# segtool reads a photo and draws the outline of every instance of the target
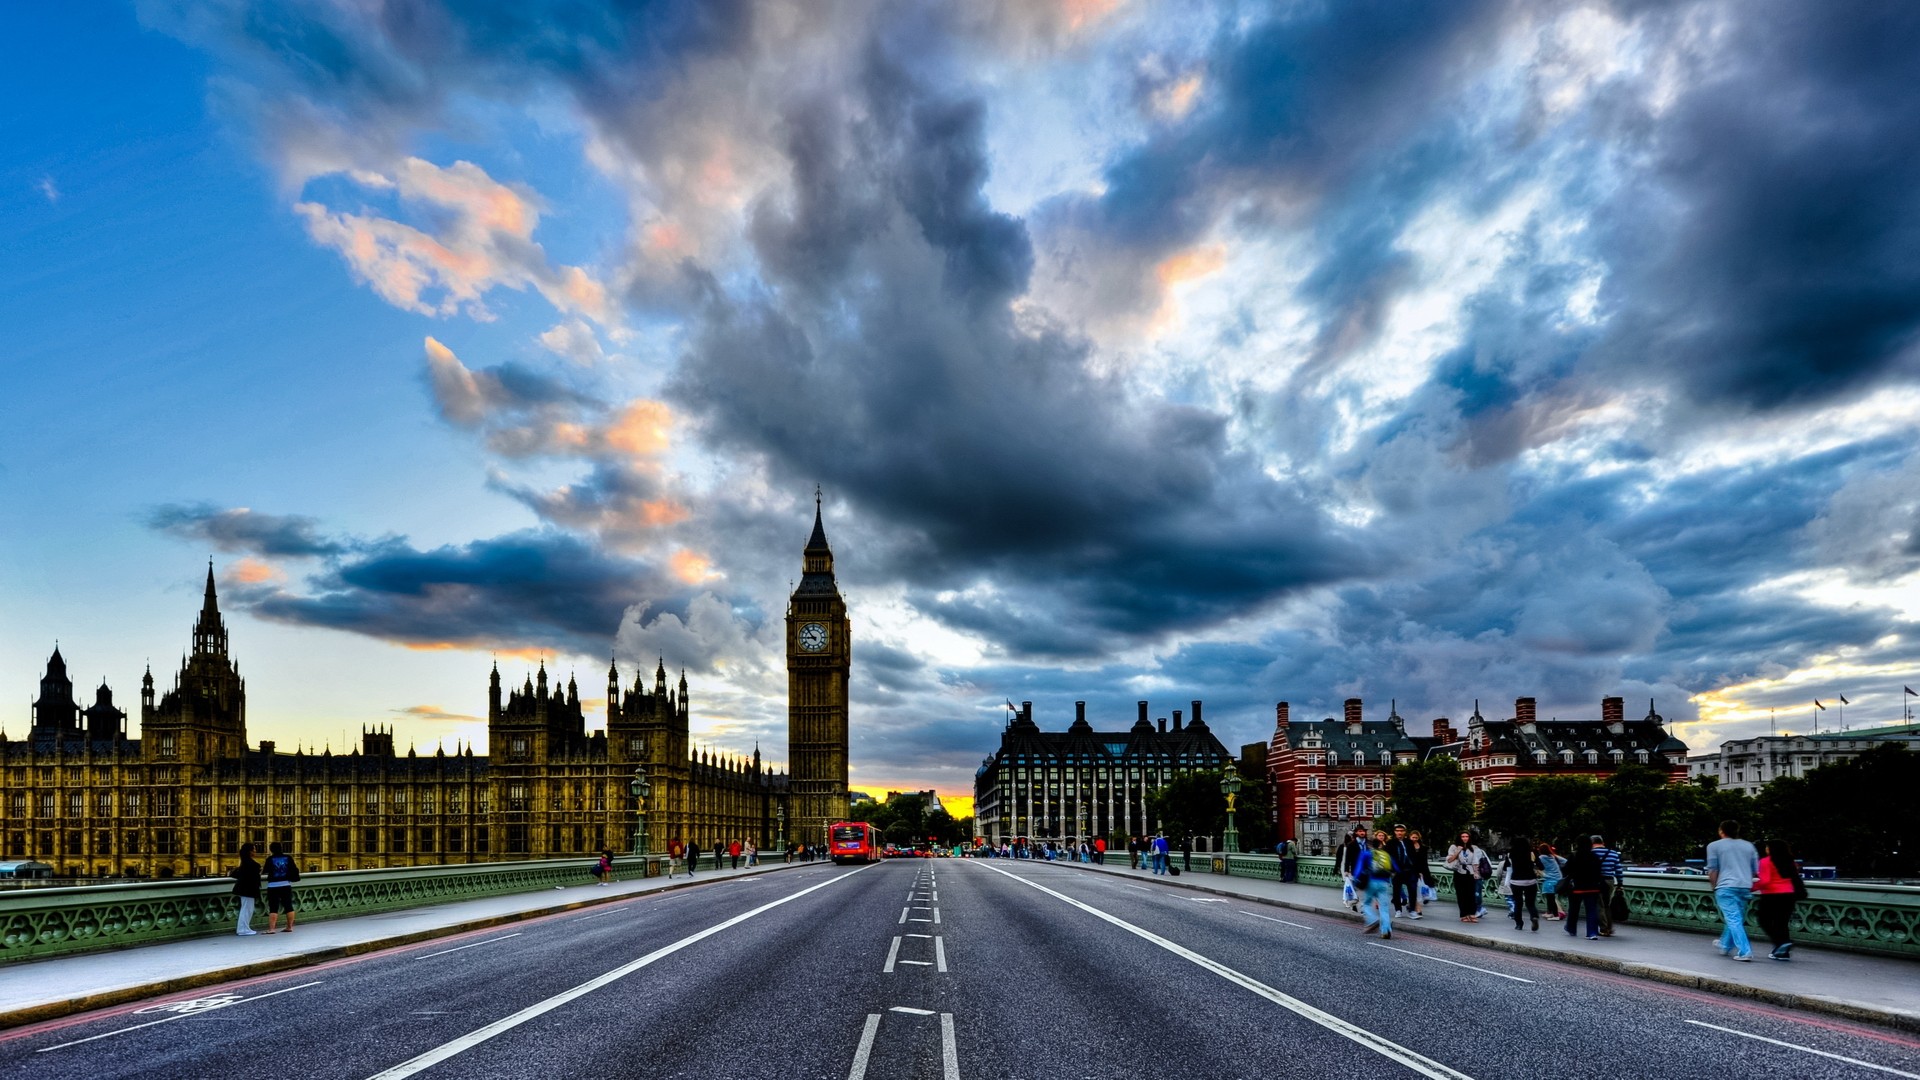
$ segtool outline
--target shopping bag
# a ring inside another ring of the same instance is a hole
[[[1437,899],[1437,891],[1430,885],[1423,881],[1418,886],[1420,900],[1423,904],[1432,902]]]
[[[1351,881],[1343,883],[1342,891],[1343,901],[1350,907],[1357,907],[1357,895]]]

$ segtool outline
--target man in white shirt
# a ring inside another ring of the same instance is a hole
[[[1751,962],[1751,947],[1744,923],[1747,907],[1758,872],[1759,857],[1754,845],[1740,837],[1740,824],[1734,820],[1726,820],[1719,824],[1719,838],[1706,847],[1706,863],[1708,879],[1726,928],[1716,943],[1722,954],[1743,962]]]

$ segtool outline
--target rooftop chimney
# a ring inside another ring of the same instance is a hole
[[[1276,733],[1284,733],[1290,725],[1290,703],[1285,701],[1276,703]]]
[[[1439,743],[1444,744],[1457,741],[1457,737],[1449,718],[1445,717],[1435,718],[1433,725],[1433,736]]]
[[[1361,698],[1350,698],[1345,701],[1344,712],[1346,733],[1350,735],[1361,734],[1363,721],[1363,704]]]
[[[1163,717],[1158,719],[1158,729],[1161,734],[1166,734],[1168,730],[1168,723],[1167,718]]]
[[[1083,700],[1075,702],[1076,712],[1076,722],[1085,722],[1086,702]]]
[[[1522,697],[1515,700],[1515,719],[1521,726],[1532,726],[1536,721],[1536,700],[1532,697]]]
[[[1173,710],[1172,714],[1173,724],[1173,731],[1178,732],[1183,729],[1183,714],[1181,710]]]
[[[1603,698],[1602,705],[1602,719],[1607,724],[1609,732],[1616,734],[1624,734],[1624,698],[1615,696]]]
[[[1149,701],[1142,700],[1137,703],[1137,722],[1141,724],[1145,724],[1149,723]]]
[[[1202,716],[1202,701],[1197,699],[1191,702],[1191,708],[1192,726],[1199,727],[1203,727]]]

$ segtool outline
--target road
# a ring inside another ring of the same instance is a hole
[[[855,1080],[1151,1077],[1162,1080],[1289,1076],[1568,1077],[1920,1077],[1920,1039],[1893,1031],[1422,937],[1366,938],[1352,922],[1197,894],[1158,883],[1023,861],[907,860],[856,868],[821,865],[711,883],[0,1033],[0,1071],[11,1077],[487,1077],[572,1076]]]

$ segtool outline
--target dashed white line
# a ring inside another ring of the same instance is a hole
[[[903,907],[902,913],[898,922],[901,924],[907,923],[910,911],[909,907]]]
[[[890,973],[894,971],[902,939],[896,935],[892,940],[883,969],[883,973]]]
[[[253,1001],[319,985],[317,981],[312,983],[276,990],[246,998],[238,998],[224,1003],[139,1024],[36,1050],[38,1054],[77,1045],[195,1016]]]
[[[941,1013],[943,1065],[943,1080],[959,1080],[959,1074],[953,1016],[951,1013]]]
[[[937,971],[944,973],[948,971],[947,961],[944,949],[944,943],[941,937],[935,935],[934,940],[936,956]]]
[[[1241,910],[1240,913],[1264,920],[1274,922],[1293,927],[1304,929],[1315,929],[1311,926],[1248,911]]]
[[[1403,954],[1471,970],[1519,982],[1533,984],[1531,980],[1507,974],[1414,951],[1386,945],[1376,942],[1368,942],[1372,946]]]
[[[1152,891],[1144,887],[1128,884],[1124,884],[1122,887],[1139,891]]]
[[[1685,1020],[1686,1023],[1730,1034],[1845,1062],[1866,1068],[1920,1080],[1920,1074],[1905,1071],[1833,1053],[1695,1020]]]
[[[868,1062],[881,1019],[881,1014],[868,1014],[847,1080],[864,1080]]]
[[[503,941],[520,935],[524,932],[514,932],[503,936],[414,957],[413,960],[421,960],[446,955],[450,953]]]
[[[916,960],[900,960],[899,963],[904,964],[918,966],[932,966],[932,961]]]
[[[941,916],[940,909],[936,907],[932,910],[933,919],[933,923],[937,925],[941,923]]]

